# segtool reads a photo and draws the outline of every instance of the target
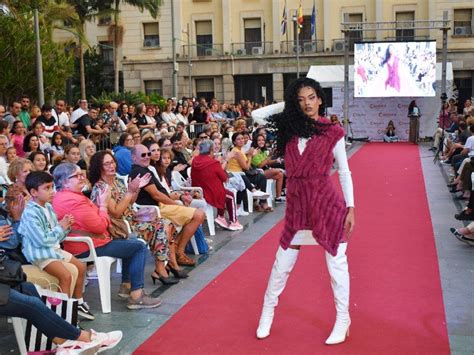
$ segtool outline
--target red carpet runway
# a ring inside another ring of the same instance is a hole
[[[418,147],[406,144],[383,144],[371,143],[363,146],[350,160],[355,189],[356,217],[356,229],[350,241],[348,252],[351,277],[351,313],[352,323],[350,336],[345,343],[333,346],[323,345],[333,326],[335,312],[331,289],[322,249],[318,247],[304,247],[277,308],[270,338],[257,341],[255,334],[266,285],[277,248],[281,223],[277,225],[179,311],[137,350],[135,354],[309,354],[330,353],[355,354],[449,354],[449,348],[436,251],[419,156]]]

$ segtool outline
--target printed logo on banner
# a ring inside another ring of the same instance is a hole
[[[377,109],[384,108],[387,106],[384,104],[369,104],[369,108],[372,109]]]
[[[378,115],[378,117],[382,118],[383,117],[395,117],[398,115],[395,113],[389,113],[379,112]]]

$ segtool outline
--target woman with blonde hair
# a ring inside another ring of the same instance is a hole
[[[13,183],[8,189],[5,197],[6,205],[7,212],[11,215],[12,209],[15,207],[23,200],[25,201],[24,207],[26,203],[32,197],[26,188],[25,184],[26,178],[31,171],[35,170],[33,163],[29,160],[25,158],[17,158],[11,162],[7,173],[9,178]]]
[[[87,170],[89,166],[90,158],[94,155],[96,151],[96,147],[93,141],[89,139],[86,139],[80,142],[79,146],[80,154],[82,159],[80,160],[78,164],[81,168],[83,170]]]

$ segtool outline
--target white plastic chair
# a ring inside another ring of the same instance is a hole
[[[14,317],[8,319],[10,323],[10,319],[14,329],[15,337],[18,345],[19,351],[21,355],[27,355],[27,349],[25,341],[26,325],[26,319],[22,318]]]
[[[116,260],[116,258],[107,256],[99,257],[97,256],[93,242],[91,237],[85,236],[75,236],[73,237],[66,237],[65,241],[72,242],[79,242],[86,243],[89,248],[89,256],[78,259],[82,262],[94,262],[97,271],[101,303],[102,313],[111,313],[111,291],[110,282],[111,266]]]
[[[183,176],[178,171],[172,171],[172,186],[174,190],[193,191],[198,191],[205,201],[205,197],[201,187],[192,187],[186,186],[187,183]],[[206,202],[205,212],[208,226],[211,236],[215,235],[214,213],[214,209],[211,205]],[[190,176],[190,168],[188,168],[188,176]]]

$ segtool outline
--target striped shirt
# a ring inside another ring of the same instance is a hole
[[[61,260],[62,256],[55,251],[59,243],[65,239],[69,230],[64,231],[59,224],[55,213],[50,203],[46,203],[44,208],[35,202],[30,200],[27,204],[22,214],[18,231],[22,237],[22,251],[28,261],[31,262],[48,259],[56,259]],[[49,215],[50,219],[45,212],[45,208]]]

